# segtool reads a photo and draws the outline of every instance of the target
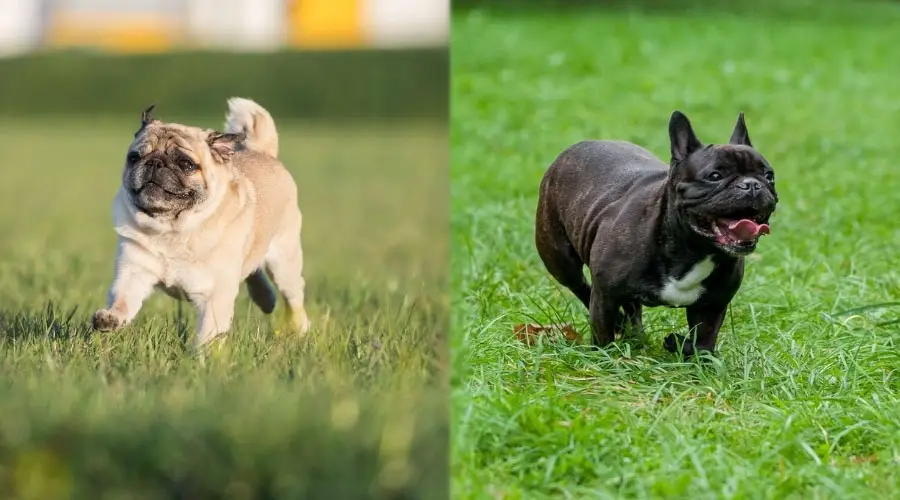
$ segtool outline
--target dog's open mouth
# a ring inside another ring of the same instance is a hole
[[[768,222],[770,214],[748,213],[735,213],[725,217],[696,216],[691,224],[694,231],[710,239],[718,246],[730,254],[744,254],[752,252],[755,248],[759,237],[770,233]]]
[[[185,192],[179,193],[173,192],[166,189],[161,186],[153,181],[148,181],[150,182],[145,183],[141,188],[136,190],[132,189],[133,194],[138,194],[145,190],[150,189],[156,189],[160,190],[164,192],[169,196],[184,200],[187,200],[193,197],[193,191],[189,190]]]

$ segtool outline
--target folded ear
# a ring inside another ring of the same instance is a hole
[[[729,143],[733,145],[741,145],[752,146],[746,126],[743,111],[739,115],[739,116],[731,137]]]
[[[213,155],[219,160],[223,162],[230,160],[232,158],[238,147],[246,138],[246,134],[242,133],[229,133],[211,132],[207,139],[207,142]]]
[[[150,123],[154,120],[153,116],[153,112],[155,108],[155,104],[152,104],[142,112],[141,117],[141,127],[135,133],[135,137]]]
[[[151,104],[150,106],[143,111],[141,117],[142,125],[146,125],[154,120],[153,116],[153,112],[155,108],[155,104]]]
[[[672,159],[676,162],[684,161],[690,154],[702,148],[702,144],[697,138],[693,131],[691,124],[687,117],[679,111],[674,111],[670,119],[669,128],[669,132],[671,144],[671,149]]]

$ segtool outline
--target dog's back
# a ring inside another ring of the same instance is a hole
[[[617,219],[625,212],[646,209],[633,201],[652,196],[658,189],[664,189],[668,166],[647,150],[634,144],[623,141],[582,141],[564,150],[551,165],[544,175],[540,190],[538,224],[550,224],[563,230],[585,264],[589,261],[590,249],[598,232],[612,231]]]
[[[233,165],[253,186],[255,194],[255,210],[254,239],[248,252],[251,260],[257,260],[266,252],[272,239],[277,237],[277,232],[286,230],[299,236],[301,217],[297,202],[297,188],[294,179],[278,158],[278,135],[274,120],[267,110],[252,100],[241,98],[232,98],[227,101],[229,108],[226,118],[225,129],[227,133],[245,133],[246,137],[242,147],[234,156]]]
[[[601,191],[605,193],[624,192],[632,185],[635,179],[650,176],[664,180],[669,167],[647,150],[634,144],[622,141],[582,141],[564,150],[547,170],[543,182],[551,191],[547,193],[562,198],[574,198]]]

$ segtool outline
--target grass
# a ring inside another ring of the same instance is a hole
[[[303,213],[308,309],[315,326],[307,337],[275,335],[273,323],[252,306],[244,290],[239,298],[234,328],[219,353],[210,357],[192,356],[185,341],[197,321],[191,307],[183,307],[184,323],[179,326],[176,302],[159,294],[148,301],[133,325],[116,334],[92,334],[86,326],[93,311],[103,306],[113,270],[115,235],[111,226],[111,202],[120,180],[122,157],[138,121],[126,118],[0,120],[0,411],[0,492],[4,498],[326,498],[445,498],[447,487],[446,327],[448,318],[447,269],[446,128],[430,122],[332,126],[279,121],[283,159],[297,179]],[[161,110],[160,118],[213,127],[221,121],[174,117]]]
[[[451,147],[452,215],[453,486],[455,498],[894,498],[900,479],[900,305],[897,223],[900,143],[900,88],[896,84],[899,8],[889,3],[759,5],[751,15],[733,15],[725,9],[608,9],[585,7],[562,10],[470,9],[454,13]],[[548,339],[530,347],[514,339],[513,324],[525,322],[571,322],[587,334],[587,311],[547,275],[533,247],[534,210],[540,177],[557,154],[570,144],[586,138],[630,139],[668,160],[667,120],[675,108],[687,113],[702,141],[726,142],[739,111],[745,111],[752,140],[776,170],[781,200],[768,235],[748,263],[748,271],[720,335],[720,356],[712,363],[683,362],[661,348],[664,335],[685,328],[683,310],[647,310],[644,338],[621,341],[600,352]]]

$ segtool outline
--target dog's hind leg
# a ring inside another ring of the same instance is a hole
[[[554,253],[545,258],[543,253],[541,255],[545,265],[552,276],[561,284],[566,287],[583,303],[586,308],[590,309],[590,299],[591,289],[583,273],[583,265],[576,255],[574,255],[574,249],[570,247],[569,249],[558,249],[553,251]]]
[[[288,322],[302,333],[306,333],[311,325],[305,309],[305,280],[302,275],[302,265],[303,261],[302,252],[298,243],[295,251],[287,253],[280,253],[268,261],[267,267],[276,285],[284,298],[286,307],[285,311]]]
[[[249,294],[252,300],[261,310],[264,314],[271,314],[275,307],[277,299],[276,293],[265,273],[262,269],[257,269],[246,278],[245,281]]]
[[[303,255],[299,232],[299,221],[296,227],[296,231],[286,230],[277,235],[272,242],[266,257],[266,267],[276,286],[283,296],[286,304],[286,315],[288,322],[302,334],[307,332],[310,327],[310,321],[305,309],[305,280],[302,275],[303,267]]]
[[[586,308],[590,309],[591,288],[584,277],[584,265],[568,238],[561,230],[561,225],[552,223],[550,219],[553,215],[548,210],[544,203],[539,203],[536,225],[535,242],[540,257],[550,274],[561,284],[571,290]]]

